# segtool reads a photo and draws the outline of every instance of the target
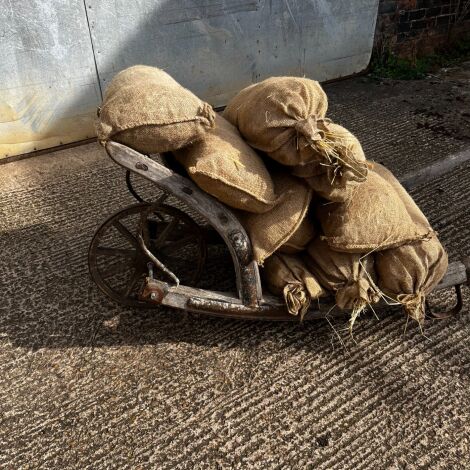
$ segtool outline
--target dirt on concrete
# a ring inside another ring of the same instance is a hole
[[[413,103],[416,115],[422,117],[417,126],[428,129],[435,133],[436,137],[443,136],[450,136],[456,139],[470,142],[470,62],[467,62],[462,65],[442,70],[436,75],[431,77],[424,84],[428,81],[434,91],[433,95],[424,99],[419,93]]]
[[[392,309],[381,314],[379,321],[369,315],[356,322],[354,340],[349,337],[346,319],[296,324],[223,320],[168,310],[136,310],[115,305],[100,294],[88,276],[87,249],[94,232],[106,217],[134,201],[125,189],[124,172],[110,161],[98,145],[92,144],[0,166],[0,467],[15,469],[179,468],[198,469],[212,468],[411,469],[470,468],[470,291],[463,287],[465,307],[457,319],[427,322],[423,335],[415,325],[407,325],[404,315]],[[462,129],[469,88],[455,85],[455,78],[432,78],[417,82],[377,82],[361,77],[326,86],[332,117],[358,135],[370,160],[380,161],[400,175],[470,146],[467,129]],[[469,163],[412,191],[413,196],[438,231],[453,261],[470,254]],[[446,309],[454,302],[450,291],[432,297],[432,302]],[[145,182],[136,184],[147,197],[155,197],[155,191]],[[219,278],[215,273],[209,282],[217,289]],[[438,108],[443,117],[431,114]]]

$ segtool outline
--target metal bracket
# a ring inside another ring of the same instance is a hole
[[[426,308],[432,318],[440,320],[449,318],[458,315],[462,309],[463,305],[463,301],[461,289],[461,284],[456,284],[458,285],[453,286],[455,290],[457,302],[451,309],[445,312],[439,311],[437,312],[432,309],[427,299],[425,302]]]

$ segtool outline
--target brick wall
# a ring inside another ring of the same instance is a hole
[[[470,37],[470,0],[380,0],[375,39],[375,47],[377,51],[387,47],[400,57],[412,58],[431,54],[438,49],[464,36]]]

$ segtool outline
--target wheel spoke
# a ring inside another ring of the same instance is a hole
[[[142,276],[142,271],[137,268],[133,271],[133,272],[132,276],[130,280],[123,293],[124,297],[129,297],[133,289]]]
[[[114,257],[120,257],[135,258],[136,254],[136,250],[126,249],[115,248],[109,247],[104,247],[100,246],[96,248],[96,252],[98,255],[102,255]]]
[[[113,226],[134,246],[137,248],[139,247],[138,243],[136,239],[132,233],[119,221],[117,220],[113,222]]]
[[[162,242],[166,240],[167,237],[171,232],[177,226],[179,222],[178,218],[174,217],[162,231],[155,241],[155,246],[159,246]]]

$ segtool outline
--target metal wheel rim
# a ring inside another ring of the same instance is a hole
[[[202,272],[207,254],[207,248],[203,232],[196,222],[186,213],[171,206],[158,204],[138,203],[116,212],[106,219],[96,231],[90,244],[88,255],[88,264],[90,273],[93,280],[100,290],[109,298],[114,301],[126,306],[142,308],[156,307],[153,303],[129,297],[117,292],[106,280],[98,266],[98,257],[104,253],[97,253],[98,250],[107,249],[99,244],[103,238],[110,230],[114,230],[115,223],[127,217],[140,215],[144,213],[151,214],[157,214],[158,212],[182,221],[190,226],[196,240],[195,246],[198,250],[198,256],[197,263],[193,260],[190,261],[195,268],[191,280],[188,284],[196,283]],[[126,287],[128,281],[132,282],[135,278],[136,271],[143,260],[147,258],[135,244],[135,257],[130,261],[132,269],[132,277],[126,281]],[[146,271],[142,270],[140,277],[142,279],[145,277]],[[118,251],[122,249],[115,249]]]

